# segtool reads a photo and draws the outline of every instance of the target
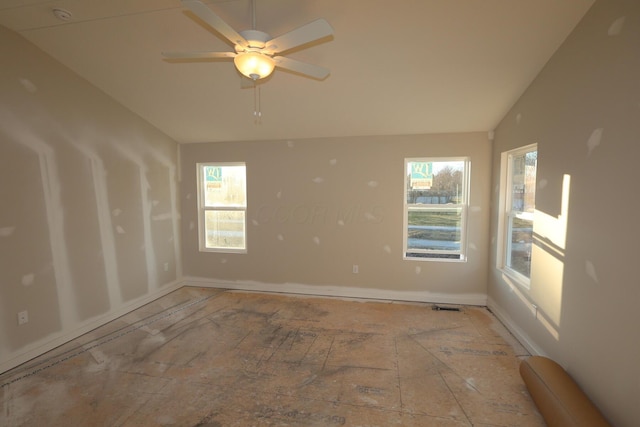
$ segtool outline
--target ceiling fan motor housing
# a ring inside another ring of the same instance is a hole
[[[265,46],[267,41],[271,40],[271,36],[268,34],[258,30],[246,30],[240,31],[240,35],[241,35],[246,39],[249,44],[249,48],[263,49]],[[235,47],[236,52],[240,52],[249,50],[237,44]]]

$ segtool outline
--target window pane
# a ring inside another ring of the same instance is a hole
[[[444,211],[440,210],[409,210],[408,215],[408,227],[407,250],[428,250],[460,252],[462,212],[462,208]]]
[[[530,277],[531,265],[531,254],[533,239],[533,221],[515,217],[509,217],[509,234],[511,237],[507,251],[507,260],[506,264],[510,268],[526,277]]]
[[[463,191],[464,161],[420,162],[422,161],[415,161],[407,163],[407,171],[408,175],[407,184],[407,204],[459,204],[463,203],[462,197]]]
[[[511,194],[511,209],[514,211],[533,213],[535,206],[535,193],[537,158],[537,151],[531,151],[529,152],[520,154],[512,157]]]
[[[246,207],[246,198],[245,165],[240,165],[226,166],[204,166],[202,169],[203,177],[204,207]]]
[[[221,211],[207,210],[205,213],[206,248],[213,249],[217,248],[230,249],[245,249],[245,211]]]

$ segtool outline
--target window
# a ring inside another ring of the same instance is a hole
[[[404,247],[405,259],[450,260],[466,261],[466,222],[468,201],[470,161],[466,158],[412,158],[405,160]]]
[[[246,211],[247,207],[246,186],[246,167],[244,163],[209,163],[197,165],[198,175],[198,200],[199,246],[201,251],[234,252],[246,253]]]
[[[501,253],[499,260],[504,271],[519,282],[528,286],[531,272],[531,258],[533,238],[533,222],[535,203],[537,156],[537,145],[533,144],[516,150],[503,153],[502,158],[502,164],[503,184],[501,196],[503,209],[500,220],[502,233],[501,244]]]

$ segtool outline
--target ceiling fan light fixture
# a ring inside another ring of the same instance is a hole
[[[254,81],[268,76],[273,72],[275,65],[274,59],[267,55],[258,52],[250,51],[242,52],[237,54],[234,59],[234,64],[241,73]]]

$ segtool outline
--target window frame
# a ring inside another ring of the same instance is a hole
[[[200,252],[235,253],[247,253],[248,249],[247,222],[248,197],[247,188],[247,167],[246,162],[205,162],[196,164],[197,182],[198,231],[198,243]],[[245,168],[244,193],[245,206],[206,206],[205,187],[204,182],[204,171],[205,167],[232,167],[235,166],[242,166]],[[244,212],[243,236],[244,248],[234,248],[218,247],[210,248],[206,246],[206,233],[207,233],[205,221],[207,211],[219,212],[222,211]]]
[[[467,156],[459,156],[455,157],[413,157],[404,159],[403,221],[403,260],[420,261],[461,262],[466,262],[468,258],[468,250],[467,243],[471,164],[471,159]],[[457,162],[463,162],[462,189],[460,195],[462,200],[453,204],[429,204],[425,203],[415,204],[408,203],[408,188],[409,164],[415,162],[430,162],[434,163]],[[408,225],[410,211],[425,211],[456,212],[460,210],[460,251],[453,252],[449,250],[419,249],[408,249],[409,230]],[[451,255],[458,255],[452,258]]]
[[[512,209],[513,205],[513,174],[514,170],[513,161],[514,158],[530,152],[538,151],[538,144],[534,143],[503,152],[501,156],[500,198],[499,200],[500,208],[498,222],[498,237],[497,268],[516,283],[525,288],[530,290],[531,278],[511,267],[510,263],[512,236],[513,220],[520,219],[531,221],[533,231],[534,223],[534,212],[517,211]],[[537,181],[534,185],[534,210],[535,212],[535,194],[537,190]],[[537,175],[537,159],[536,161],[536,177]]]

